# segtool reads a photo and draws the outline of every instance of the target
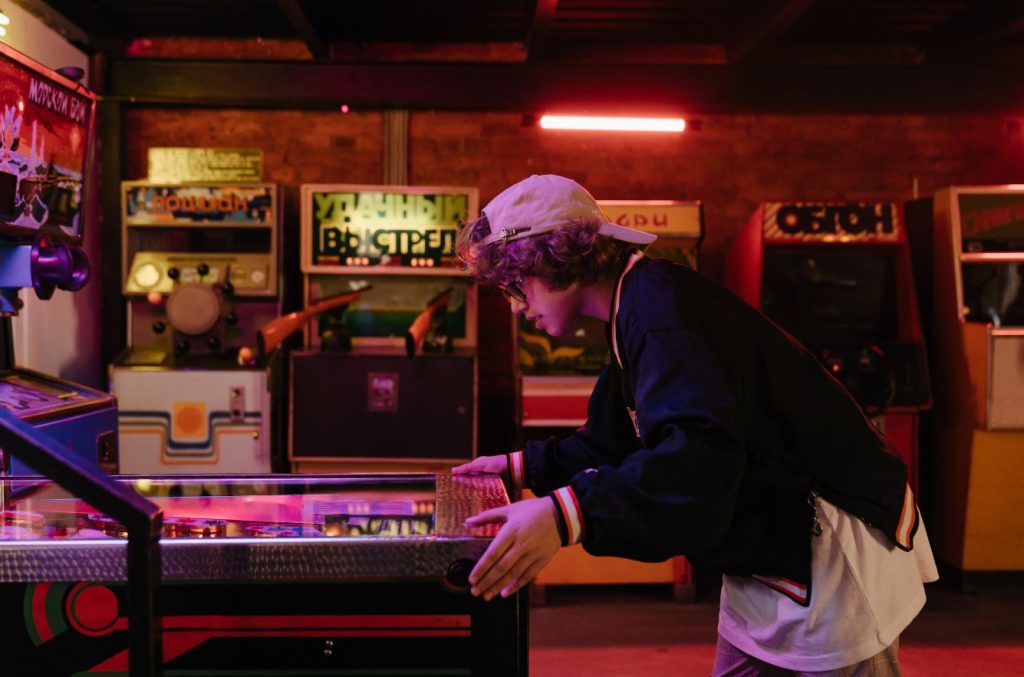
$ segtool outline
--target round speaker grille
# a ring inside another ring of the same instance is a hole
[[[195,283],[187,283],[178,287],[169,295],[166,305],[166,309],[169,322],[174,329],[187,335],[200,335],[212,329],[219,318],[220,309],[218,296],[210,287]]]

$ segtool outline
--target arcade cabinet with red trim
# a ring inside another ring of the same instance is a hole
[[[804,344],[846,388],[907,462],[911,489],[918,491],[918,433],[920,412],[931,407],[931,391],[908,243],[897,203],[799,202],[762,202],[727,253],[726,285]]]

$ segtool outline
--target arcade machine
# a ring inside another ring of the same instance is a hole
[[[476,403],[477,381],[476,329],[477,295],[468,275],[455,267],[454,246],[458,223],[476,216],[478,197],[476,188],[333,184],[303,186],[301,201],[301,252],[305,302],[310,308],[325,299],[361,289],[359,301],[315,316],[306,328],[306,349],[290,353],[289,459],[297,472],[336,470],[415,470],[447,468],[472,458],[476,452]]]
[[[133,181],[122,183],[122,265],[128,324],[127,347],[110,367],[110,384],[120,403],[119,426],[122,472],[139,474],[174,473],[270,472],[281,469],[283,460],[273,458],[275,433],[273,388],[278,354],[262,355],[253,351],[259,330],[280,315],[280,194],[273,184],[173,185]]]
[[[930,469],[932,497],[931,544],[940,562],[953,568],[962,585],[972,588],[994,572],[1019,572],[1024,570],[1024,500],[1020,477],[1024,477],[1024,200],[1024,188],[1017,186],[947,187],[934,195],[911,232],[926,272],[931,274],[933,372],[944,387],[937,388],[933,430],[933,458]]]
[[[598,375],[610,359],[605,336],[605,323],[589,318],[580,318],[571,334],[552,338],[518,316],[517,343],[520,398],[520,434],[523,439],[542,439],[551,435],[564,436],[586,423],[587,405]],[[538,576],[532,589],[534,601],[543,602],[546,585],[643,584],[672,584],[674,597],[681,601],[695,597],[693,576],[686,558],[677,557],[661,563],[645,563],[619,558],[589,556],[580,544],[560,550]],[[674,260],[696,269],[699,245],[703,234],[702,206],[699,201],[606,201],[598,201],[611,222],[657,233],[658,239],[647,248],[646,255]]]
[[[817,356],[827,370],[844,385],[908,465],[910,488],[918,495],[918,430],[920,413],[931,406],[931,390],[910,259],[909,245],[897,203],[767,202],[760,205],[727,252],[726,285],[785,329]]]
[[[465,527],[464,520],[480,511],[509,503],[499,476],[458,476],[440,474],[288,475],[118,477],[118,485],[159,508],[160,615],[162,656],[155,671],[129,674],[270,676],[319,675],[461,675],[483,677],[520,677],[527,674],[527,607],[522,593],[486,602],[469,594],[468,575],[498,527]],[[125,675],[138,656],[129,646],[129,608],[134,598],[125,585],[125,527],[109,513],[44,479],[0,479],[0,491],[8,498],[0,531],[0,611],[4,618],[4,662],[19,674],[62,675]]]
[[[19,291],[31,287],[40,299],[50,299],[56,289],[75,291],[83,287],[89,278],[89,263],[80,248],[85,217],[83,207],[94,123],[95,96],[84,87],[0,43],[0,406],[59,442],[79,462],[115,473],[118,465],[116,405],[111,395],[15,365],[11,318],[22,306]],[[18,459],[7,459],[0,451],[0,472],[30,473],[34,470]]]

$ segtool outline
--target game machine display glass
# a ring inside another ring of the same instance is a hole
[[[487,602],[470,595],[467,576],[497,530],[497,526],[465,527],[468,516],[509,503],[505,488],[498,476],[455,476],[447,473],[320,475],[117,476],[116,485],[159,510],[159,639],[155,670],[144,674],[263,675],[329,674],[526,676],[527,670],[526,610],[520,594]],[[0,530],[0,606],[4,611],[4,661],[8,667],[49,675],[135,674],[136,648],[129,649],[129,635],[135,622],[125,575],[126,528],[120,520],[46,479],[24,477],[0,479],[4,508]]]
[[[957,186],[938,191],[925,207],[912,232],[923,270],[930,278],[932,361],[934,378],[942,387],[936,389],[936,407],[932,429],[934,459],[931,464],[932,521],[931,538],[937,557],[960,575],[963,586],[973,586],[972,580],[997,572],[1024,571],[1024,542],[1017,536],[1024,532],[1024,496],[1019,481],[1024,474],[1024,241],[1024,188],[1017,186]]]
[[[474,457],[476,450],[477,405],[476,290],[467,274],[456,267],[454,247],[459,222],[476,217],[479,196],[476,187],[313,184],[301,187],[301,250],[305,306],[305,349],[292,352],[290,368],[289,457],[297,471],[446,468]],[[352,294],[351,301],[330,309],[330,299],[343,299]]]
[[[280,363],[279,353],[258,350],[258,331],[280,316],[280,191],[276,185],[261,183],[213,184],[128,181],[121,183],[123,292],[127,309],[127,346],[110,367],[110,387],[118,399],[122,473],[169,473],[269,472],[283,469],[284,461],[274,440],[281,426],[275,422],[281,397],[272,393]]]
[[[96,98],[87,88],[0,43],[0,407],[56,440],[76,460],[111,471],[117,470],[116,404],[109,394],[53,376],[16,366],[11,319],[22,306],[20,290],[30,287],[39,299],[50,299],[57,289],[73,292],[84,286],[90,276],[89,263],[81,247],[85,230],[87,185],[94,135]],[[0,452],[0,472],[30,473],[34,470],[17,457],[12,459]],[[45,344],[46,335],[34,335],[29,340]]]
[[[606,323],[592,318],[580,318],[568,334],[553,338],[517,315],[518,412],[520,441],[567,435],[586,422],[588,402],[599,374],[610,360],[605,331]],[[644,584],[672,584],[674,596],[681,600],[692,598],[695,592],[691,570],[685,559],[680,557],[654,564],[609,557],[594,558],[578,545],[562,549],[537,577],[531,592],[537,602],[543,599],[545,585]],[[647,200],[603,200],[598,202],[610,222],[655,233],[659,237],[645,249],[645,255],[668,259],[697,269],[699,245],[703,234],[702,204],[698,201]]]
[[[919,414],[931,406],[931,391],[907,237],[898,203],[863,203],[813,202],[762,202],[727,252],[726,284],[769,317],[815,354],[830,374],[840,381],[908,464],[911,489],[917,492]]]

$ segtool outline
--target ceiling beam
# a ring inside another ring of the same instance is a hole
[[[547,49],[551,30],[557,10],[558,0],[536,0],[535,9],[525,40],[525,53],[528,61],[536,61],[542,59]]]
[[[743,62],[759,50],[773,43],[787,30],[808,12],[819,0],[785,0],[781,7],[771,12],[767,17],[762,15],[751,25],[735,39],[726,45],[727,62],[735,64]]]
[[[329,57],[329,45],[322,32],[316,29],[299,0],[277,0],[277,5],[286,16],[290,25],[301,40],[303,40],[314,59],[325,59]]]
[[[730,112],[878,112],[984,110],[1024,106],[1024,89],[1019,87],[1019,69],[1009,68],[890,66],[844,67],[810,66],[614,66],[452,63],[414,64],[352,64],[305,62],[187,61],[148,59],[111,59],[106,98],[144,105],[235,107],[329,110],[346,103],[353,110],[390,108],[510,111],[529,113],[551,111],[588,113],[631,114]]]
[[[932,63],[948,63],[997,46],[1024,31],[1024,5],[1018,1],[1003,0],[998,2],[977,3],[967,14],[954,16],[944,28],[938,31],[929,39],[926,49],[926,58]]]

